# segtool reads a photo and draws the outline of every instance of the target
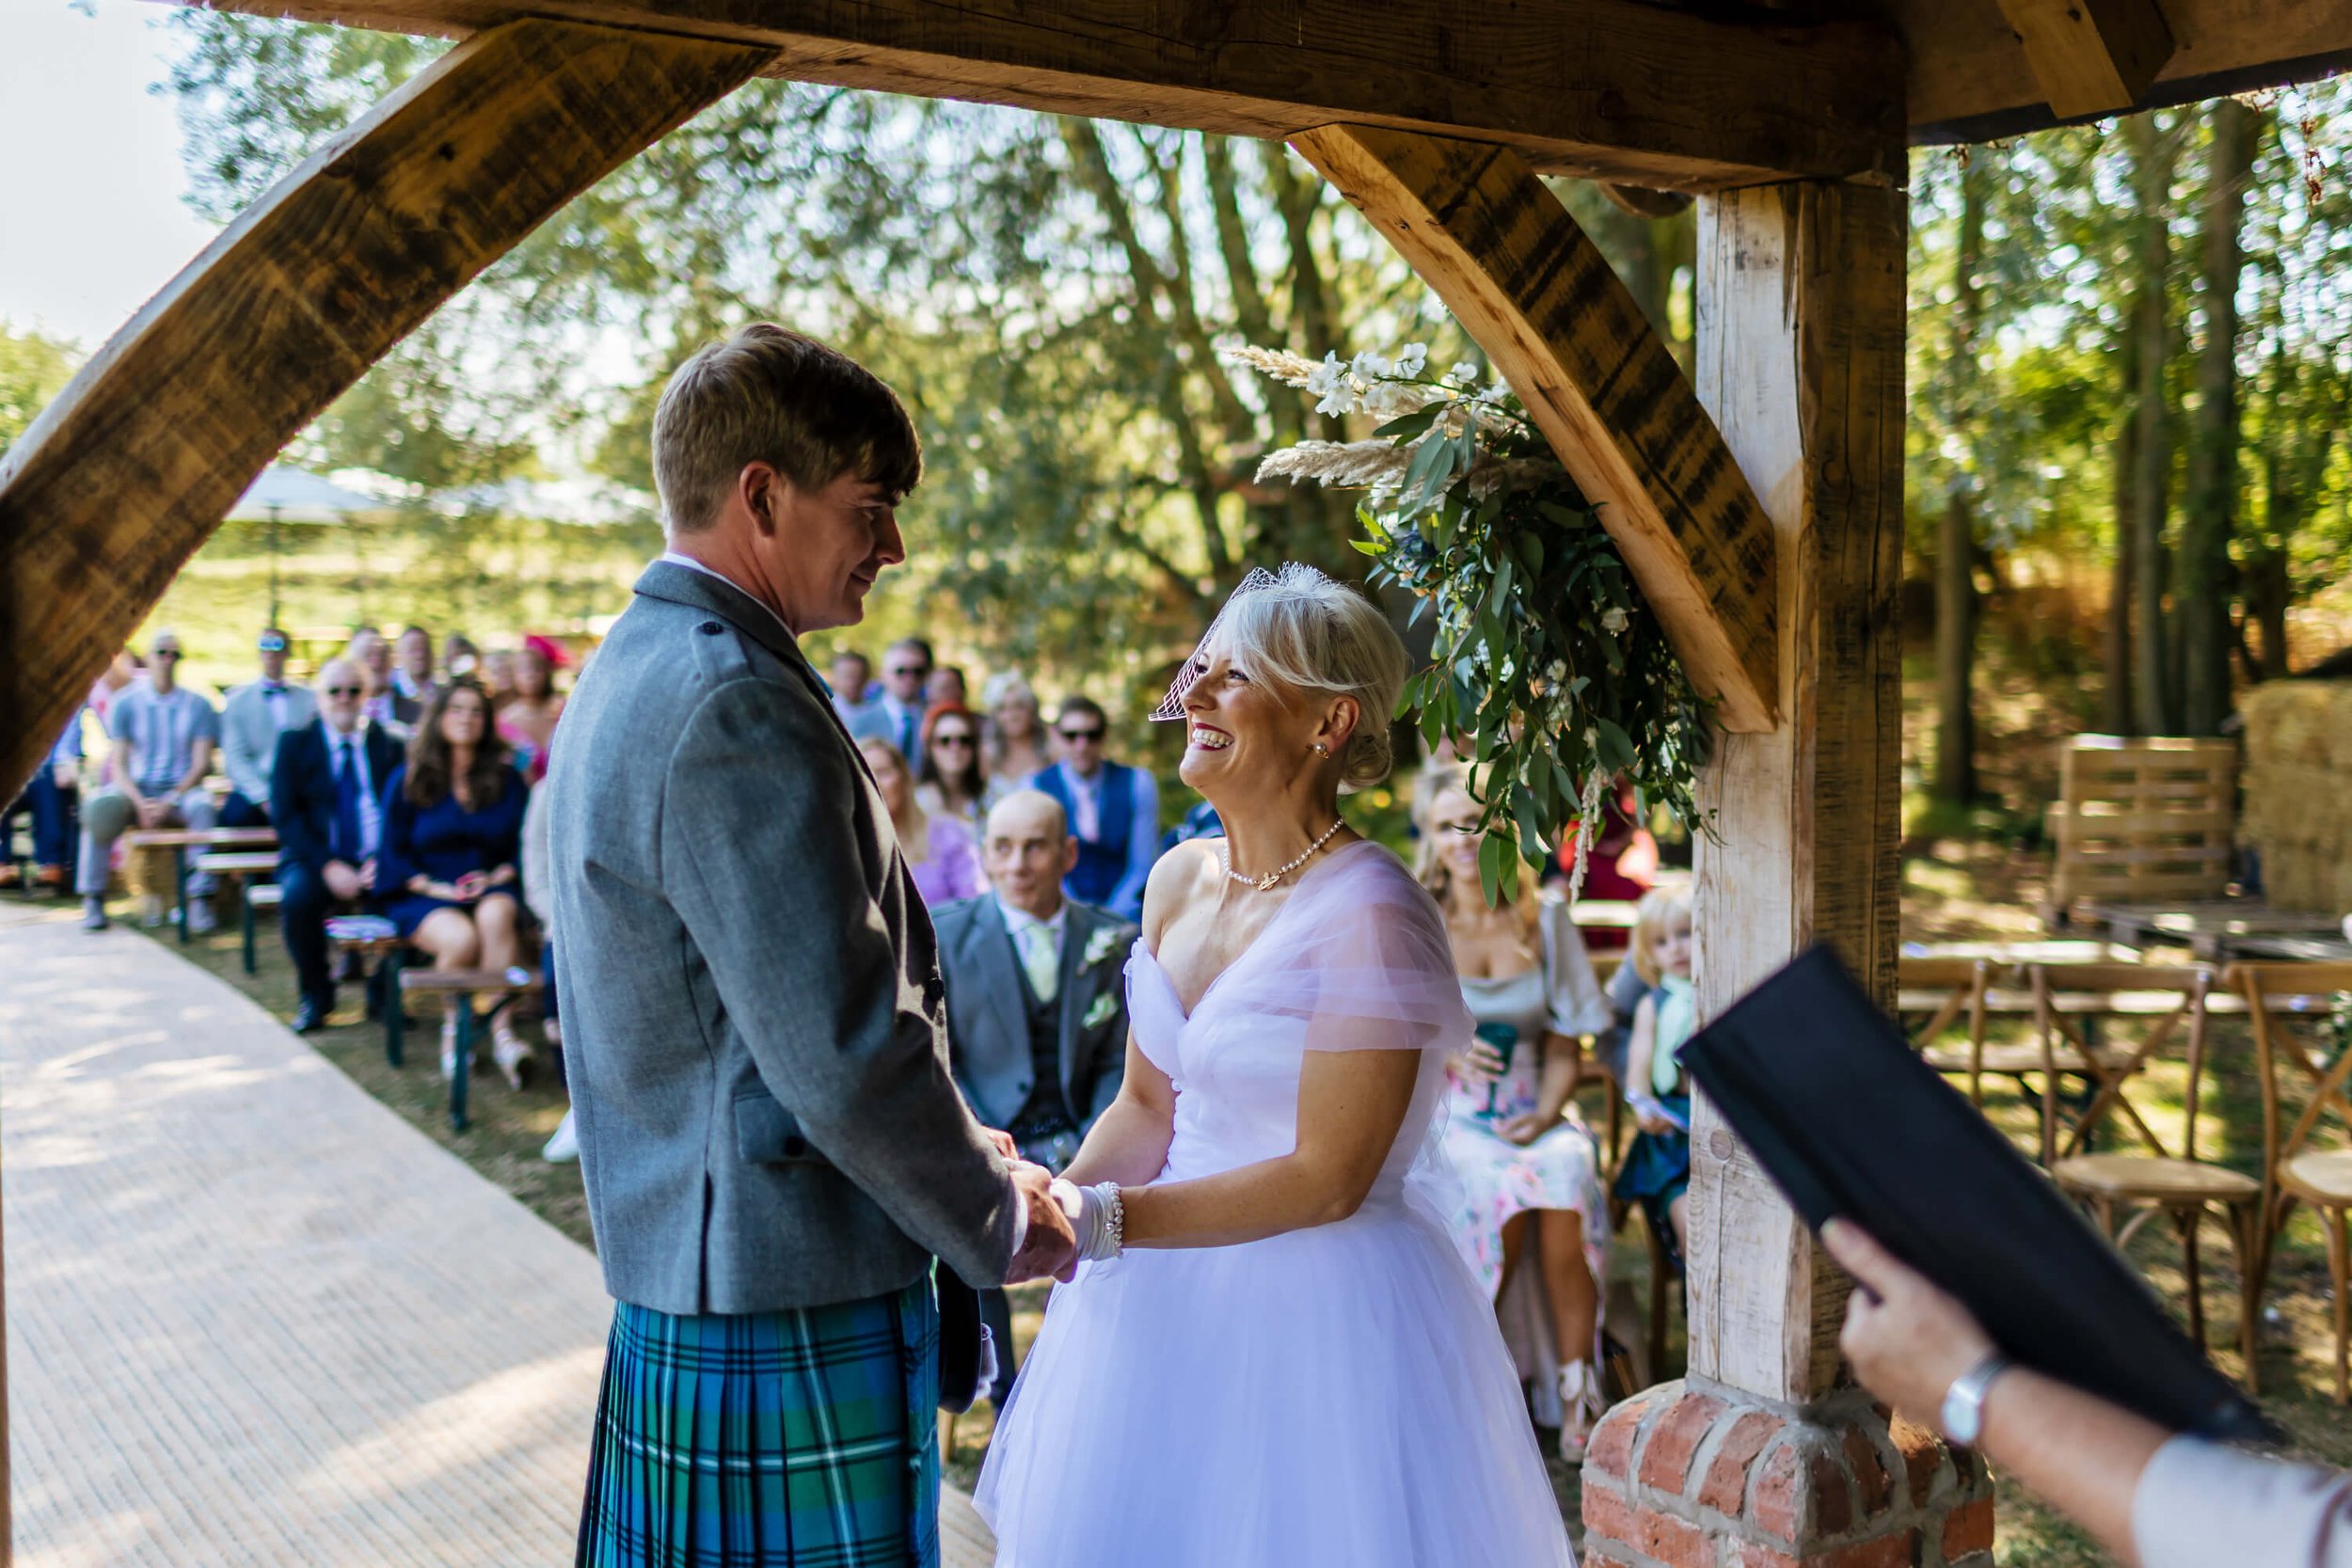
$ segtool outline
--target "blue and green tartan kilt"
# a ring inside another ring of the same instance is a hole
[[[577,1556],[578,1568],[935,1568],[938,1561],[938,1313],[929,1275],[895,1294],[818,1307],[759,1314],[676,1316],[626,1304],[617,1305],[598,1406]]]

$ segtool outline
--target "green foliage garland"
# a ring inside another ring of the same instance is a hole
[[[1706,711],[1597,514],[1505,387],[1477,388],[1477,367],[1459,363],[1444,377],[1425,372],[1425,349],[1411,343],[1393,358],[1373,354],[1319,364],[1282,351],[1238,349],[1232,358],[1318,396],[1321,414],[1363,414],[1381,420],[1371,442],[1304,442],[1269,456],[1259,476],[1368,488],[1359,513],[1375,583],[1397,583],[1420,597],[1414,617],[1435,614],[1434,661],[1408,680],[1398,715],[1413,714],[1430,745],[1451,736],[1473,762],[1486,838],[1480,857],[1487,899],[1516,895],[1520,863],[1540,862],[1574,834],[1573,888],[1581,885],[1602,802],[1614,777],[1630,781],[1642,814],[1661,805],[1689,829],[1706,831],[1693,791],[1708,748]]]

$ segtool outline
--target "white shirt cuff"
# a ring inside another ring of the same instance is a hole
[[[2134,1489],[2131,1529],[2143,1568],[2211,1568],[2216,1563],[2294,1564],[2298,1568],[2352,1568],[2352,1473],[2285,1462],[2189,1436],[2169,1439],[2152,1458]]]

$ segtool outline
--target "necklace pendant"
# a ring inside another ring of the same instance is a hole
[[[1269,874],[1256,882],[1255,887],[1260,891],[1270,891],[1278,884],[1281,873],[1278,871]]]

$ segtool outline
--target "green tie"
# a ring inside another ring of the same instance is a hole
[[[1019,927],[1016,942],[1024,967],[1035,994],[1041,1002],[1053,1002],[1058,988],[1058,955],[1054,931],[1042,925],[1027,921]]]

